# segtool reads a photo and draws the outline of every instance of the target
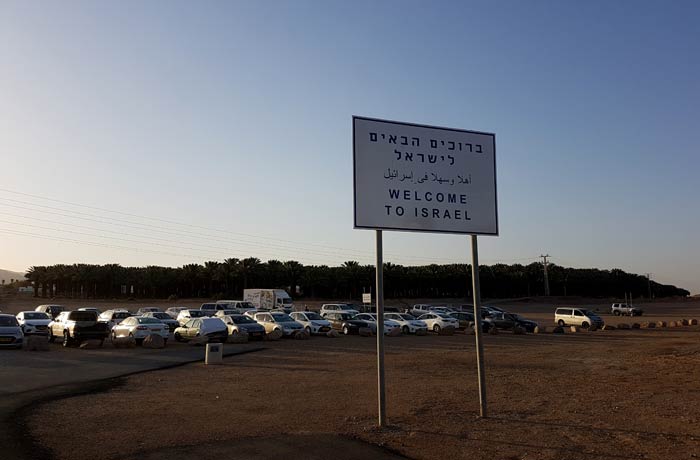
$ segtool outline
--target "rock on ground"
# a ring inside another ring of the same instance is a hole
[[[165,339],[161,335],[155,334],[150,334],[143,339],[142,345],[144,348],[155,349],[160,349],[165,347]]]
[[[80,345],[80,349],[93,349],[100,348],[102,344],[102,341],[94,339],[84,340]]]

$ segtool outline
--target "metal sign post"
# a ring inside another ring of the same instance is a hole
[[[475,331],[475,337],[477,356],[478,382],[479,392],[480,414],[482,418],[487,418],[486,384],[485,381],[482,335],[482,327],[480,307],[480,293],[479,270],[478,256],[477,235],[471,235],[472,263],[472,282]]]
[[[383,316],[384,312],[383,270],[383,253],[382,230],[376,230],[376,304],[377,326],[377,357],[378,379],[378,398],[379,420],[379,427],[386,427],[385,381],[384,364],[384,320]]]

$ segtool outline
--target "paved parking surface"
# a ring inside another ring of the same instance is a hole
[[[60,344],[51,344],[48,352],[16,350],[0,350],[0,397],[12,394],[69,384],[109,378],[131,373],[159,368],[164,366],[175,365],[204,359],[205,347],[171,343],[165,349],[146,349],[139,347],[132,349],[115,349],[107,341],[103,348],[95,349],[63,348]],[[224,353],[260,348],[260,343],[249,344],[225,344]]]

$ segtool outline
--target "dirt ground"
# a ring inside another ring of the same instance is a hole
[[[376,373],[375,340],[361,337],[316,338],[306,341],[285,340],[265,343],[266,350],[226,359],[222,366],[189,365],[185,367],[133,376],[110,391],[52,402],[39,407],[27,420],[32,435],[58,459],[159,458],[151,454],[179,447],[204,457],[221,451],[222,443],[236,444],[254,439],[282,437],[303,435],[306,440],[337,435],[370,442],[410,458],[427,459],[681,459],[700,458],[700,327],[532,335],[485,335],[486,376],[488,387],[489,419],[479,419],[474,339],[469,335],[386,338],[387,411],[390,428],[376,430]],[[700,318],[700,302],[650,305],[648,318]],[[526,303],[510,309],[551,322],[553,306]],[[613,324],[630,320],[606,316],[605,320]],[[303,452],[292,457],[304,458]]]

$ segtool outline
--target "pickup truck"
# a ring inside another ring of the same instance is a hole
[[[109,327],[107,323],[98,321],[98,316],[96,312],[90,311],[62,311],[49,325],[49,341],[53,342],[56,337],[62,337],[62,343],[65,348],[73,344],[79,344],[84,340],[93,339],[100,340],[100,347],[109,334]]]
[[[621,303],[613,303],[611,307],[611,314],[618,316],[640,316],[643,314],[643,310],[640,308],[632,306],[627,304]]]

